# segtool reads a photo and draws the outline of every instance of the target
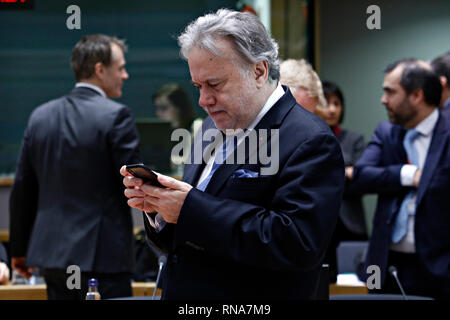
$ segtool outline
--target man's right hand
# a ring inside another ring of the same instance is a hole
[[[21,275],[28,279],[31,277],[32,273],[32,272],[35,268],[26,266],[26,262],[25,257],[12,257],[11,260],[11,266],[13,270],[15,270]]]
[[[127,202],[129,206],[146,212],[151,213],[156,212],[155,208],[149,203],[144,200],[145,194],[140,188],[143,184],[143,179],[137,178],[132,175],[126,170],[126,166],[122,166],[120,170],[121,175],[124,176],[123,183],[126,188],[124,192],[125,196],[129,198]]]
[[[0,285],[7,284],[9,280],[9,269],[7,265],[3,262],[0,261]]]

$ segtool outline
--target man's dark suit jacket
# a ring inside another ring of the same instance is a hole
[[[450,99],[448,99],[444,104],[443,109],[442,107],[441,112],[450,122]]]
[[[417,203],[414,228],[416,253],[425,267],[434,277],[436,281],[436,290],[447,290],[447,296],[450,292],[450,199],[449,195],[450,185],[450,124],[440,115],[435,127],[417,192]],[[371,141],[362,157],[355,167],[354,176],[354,182],[363,192],[378,193],[378,201],[373,223],[373,229],[365,269],[370,265],[378,265],[381,270],[382,281],[383,283],[388,269],[387,262],[393,226],[404,196],[413,188],[402,186],[400,182],[400,172],[403,165],[407,163],[405,150],[402,144],[406,130],[398,125],[393,125],[388,122],[383,122],[378,125]]]
[[[103,97],[97,92],[89,88],[79,87],[66,96],[49,102],[35,109],[30,117],[22,145],[21,153],[10,201],[10,232],[11,256],[15,257],[26,256],[27,265],[49,268],[65,269],[70,265],[79,265],[82,271],[112,273],[133,271],[134,265],[133,250],[132,218],[123,191],[123,185],[119,170],[122,165],[139,162],[138,145],[138,136],[133,119],[127,107]]]
[[[365,215],[362,200],[362,195],[357,188],[352,188],[351,181],[346,181],[346,187],[344,191],[343,201],[341,207],[340,214],[340,218],[347,229],[356,234],[361,235],[366,235],[366,230]],[[345,166],[354,166],[362,155],[365,149],[364,137],[359,133],[348,130],[342,130],[340,134],[337,137],[341,147],[343,155]]]
[[[262,164],[226,164],[219,167],[204,192],[194,188],[188,194],[182,207],[177,224],[168,224],[158,233],[146,222],[147,233],[152,242],[169,253],[163,287],[163,299],[311,299],[315,297],[322,260],[336,222],[342,197],[344,180],[344,165],[339,145],[329,127],[319,118],[298,105],[288,89],[284,87],[287,91],[262,119],[255,129],[279,129],[279,169],[276,174],[249,178],[231,178],[234,171],[244,168],[258,173]],[[195,186],[205,165],[186,165],[183,180]],[[210,117],[204,121],[202,131],[215,127]]]

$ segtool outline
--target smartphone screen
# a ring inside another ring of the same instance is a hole
[[[139,178],[143,180],[145,184],[146,183],[150,183],[152,185],[159,187],[165,188],[164,186],[160,184],[157,180],[157,174],[155,173],[148,167],[143,164],[133,164],[131,165],[126,165],[127,171],[134,176]]]

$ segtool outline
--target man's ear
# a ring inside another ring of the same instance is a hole
[[[253,67],[253,73],[255,77],[256,83],[258,89],[264,86],[265,83],[267,82],[268,78],[269,71],[268,62],[264,60],[265,61],[260,61],[254,64]]]
[[[105,67],[103,63],[101,62],[97,62],[94,67],[94,74],[98,79],[103,80],[105,72]]]
[[[417,105],[423,101],[424,101],[424,93],[422,89],[418,88],[417,88],[413,90],[409,95],[410,102],[414,105]]]
[[[440,76],[440,81],[443,88],[444,89],[448,87],[448,85],[447,78],[444,76]]]

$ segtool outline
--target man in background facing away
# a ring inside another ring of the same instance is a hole
[[[77,82],[75,88],[67,95],[41,105],[32,112],[24,136],[13,188],[10,200],[10,236],[12,268],[26,277],[30,276],[31,267],[39,267],[46,282],[48,299],[83,299],[86,292],[88,279],[93,277],[98,279],[100,295],[104,298],[132,296],[130,277],[134,269],[132,219],[129,208],[125,203],[121,179],[118,171],[123,164],[139,162],[138,137],[133,118],[128,107],[107,98],[121,98],[123,82],[129,77],[126,71],[124,53],[126,49],[124,41],[105,35],[97,34],[83,37],[72,50],[71,63]],[[81,290],[69,290],[66,283],[69,275],[66,271],[71,264],[81,268]]]
[[[222,9],[213,14],[202,16],[188,26],[178,39],[183,57],[187,60],[193,84],[200,90],[199,104],[209,115],[195,139],[192,154],[201,156],[208,147],[203,145],[202,133],[211,130],[219,137],[223,131],[231,138],[217,148],[211,157],[186,165],[182,182],[160,174],[157,180],[167,188],[156,187],[130,175],[124,166],[122,170],[129,205],[144,211],[147,235],[156,246],[169,253],[162,288],[162,299],[316,299],[322,261],[338,215],[344,184],[344,165],[338,141],[324,121],[298,105],[288,88],[279,84],[278,46],[255,15]],[[273,163],[277,162],[276,169],[267,173],[264,161],[249,161],[250,155],[257,151],[257,143],[248,143],[242,161],[227,161],[234,158],[235,140],[239,151],[245,140],[245,133],[267,134],[267,147]]]

